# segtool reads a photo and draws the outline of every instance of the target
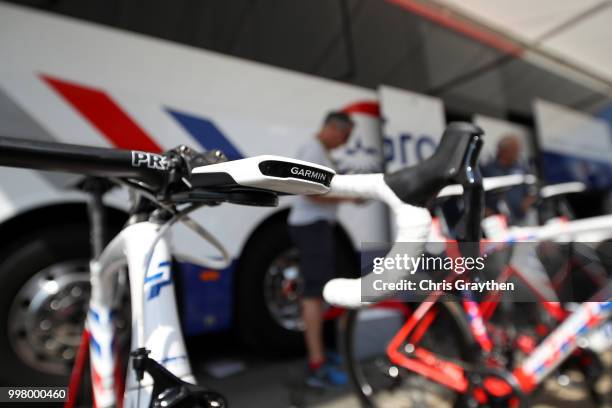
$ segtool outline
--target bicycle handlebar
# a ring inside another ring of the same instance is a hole
[[[431,224],[431,217],[428,209],[404,203],[391,189],[385,182],[383,174],[371,174],[369,175],[337,175],[332,180],[330,194],[348,197],[374,199],[384,202],[390,208],[396,228],[395,243],[386,256],[391,257],[400,252],[398,243],[403,242],[415,243],[410,249],[414,251],[407,256],[419,256],[423,249],[428,236]],[[370,285],[374,276],[371,274],[359,279],[333,279],[324,286],[323,297],[328,303],[342,307],[353,308],[362,306],[361,293],[361,284]],[[387,270],[385,274],[385,281],[394,282],[401,280],[406,275],[406,270]],[[381,297],[389,296],[389,293],[381,293]]]
[[[545,199],[555,197],[577,193],[583,192],[587,189],[585,184],[581,182],[566,182],[552,185],[548,185],[541,188],[540,192],[540,196]]]
[[[270,205],[269,196],[280,194],[320,194],[328,191],[330,182],[335,172],[328,168],[316,164],[278,156],[266,155],[231,161],[218,160],[218,155],[200,154],[184,146],[180,146],[161,155],[149,152],[85,146],[0,137],[0,165],[42,170],[61,171],[94,176],[133,179],[143,182],[155,193],[171,200],[183,193],[205,191],[219,194],[213,197],[187,196],[186,200],[198,201],[205,200],[213,201],[234,200],[253,205]],[[261,192],[265,197],[255,196]],[[242,194],[239,200],[235,197]]]
[[[487,177],[483,178],[483,191],[492,193],[502,191],[516,186],[525,185],[532,185],[537,182],[537,178],[532,175],[509,175],[505,176]],[[463,186],[459,184],[452,184],[454,185],[449,185],[441,189],[436,198],[438,198],[462,196],[464,192],[463,190]]]
[[[167,178],[169,170],[169,163],[166,157],[155,153],[109,148],[86,146],[12,138],[8,137],[0,137],[0,165],[5,166],[76,173],[86,175],[125,178],[136,178],[143,181],[154,188],[161,187]]]
[[[439,191],[451,183],[460,183],[466,191],[483,188],[481,177],[475,166],[482,142],[482,130],[475,126],[467,123],[451,123],[447,128],[434,155],[421,164],[387,175],[380,174],[358,175],[336,175],[331,181],[330,194],[338,196],[381,200],[388,205],[392,213],[396,228],[395,242],[386,257],[394,258],[396,254],[403,256],[418,257],[422,253],[430,231],[431,217],[426,205],[430,201],[435,198]],[[371,273],[356,279],[333,279],[326,284],[323,291],[323,297],[328,303],[345,308],[356,308],[368,303],[362,300],[361,292],[362,286],[372,288],[374,279],[381,279],[380,276]],[[406,277],[409,272],[404,269],[387,269],[384,276],[385,282],[395,283]],[[393,294],[388,291],[377,291],[377,300],[383,299]],[[411,245],[399,247],[402,242]]]

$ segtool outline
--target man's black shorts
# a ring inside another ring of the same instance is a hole
[[[310,224],[295,226],[289,226],[289,232],[291,237],[299,252],[300,270],[304,280],[304,298],[321,297],[324,285],[335,276],[335,255],[334,225],[324,219]]]

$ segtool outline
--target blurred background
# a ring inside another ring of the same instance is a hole
[[[487,134],[481,161],[485,166],[495,160],[501,141],[509,136],[520,139],[519,163],[545,185],[579,180],[587,189],[567,197],[567,206],[576,218],[612,213],[612,27],[612,0],[466,0],[174,0],[34,0],[0,2],[0,136],[161,152],[183,143],[198,150],[222,149],[231,160],[267,153],[294,156],[300,146],[317,132],[327,111],[344,110],[356,124],[347,144],[333,152],[334,165],[343,173],[387,171],[418,163],[431,155],[447,123],[461,119],[479,124]],[[299,303],[301,285],[295,252],[285,225],[292,199],[282,199],[278,209],[225,206],[195,213],[195,219],[218,236],[234,258],[231,267],[216,271],[197,261],[198,254],[209,250],[184,228],[175,230],[177,298],[196,373],[244,406],[255,398],[285,407],[295,395],[283,377],[288,369],[300,372],[303,345]],[[81,181],[75,175],[0,168],[0,366],[0,383],[65,384],[79,343],[88,291],[88,224],[85,194],[74,187]],[[389,240],[388,214],[378,203],[342,206],[336,235],[341,266],[354,269],[360,242]],[[127,218],[127,193],[115,189],[104,197],[110,231],[117,231]],[[355,406],[347,390],[312,396],[315,405]],[[551,406],[570,406],[586,398],[580,393],[560,402],[542,402]],[[335,342],[333,318],[329,316],[329,342]],[[535,207],[524,223],[538,223]]]

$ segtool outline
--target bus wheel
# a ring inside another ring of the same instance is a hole
[[[299,255],[290,238],[285,219],[270,223],[260,230],[245,250],[237,269],[236,280],[236,299],[237,327],[244,343],[252,349],[265,354],[279,356],[291,356],[304,352],[303,325],[300,315],[300,303],[303,287],[298,260]],[[336,237],[338,269],[343,270],[345,276],[353,275],[345,271],[355,269],[358,274],[358,261],[345,234],[338,229]]]
[[[83,224],[46,228],[16,239],[9,247],[2,248],[0,256],[0,285],[4,294],[0,299],[0,354],[3,368],[2,383],[14,385],[66,385],[80,339],[89,295],[89,253],[88,226]]]

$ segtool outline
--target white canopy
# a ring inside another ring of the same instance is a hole
[[[612,88],[612,0],[429,0],[428,2],[444,8],[450,16],[466,19],[491,29],[509,39],[519,42],[523,49],[523,58],[545,65],[547,69],[562,70],[565,75],[574,76],[598,90],[609,94]]]

